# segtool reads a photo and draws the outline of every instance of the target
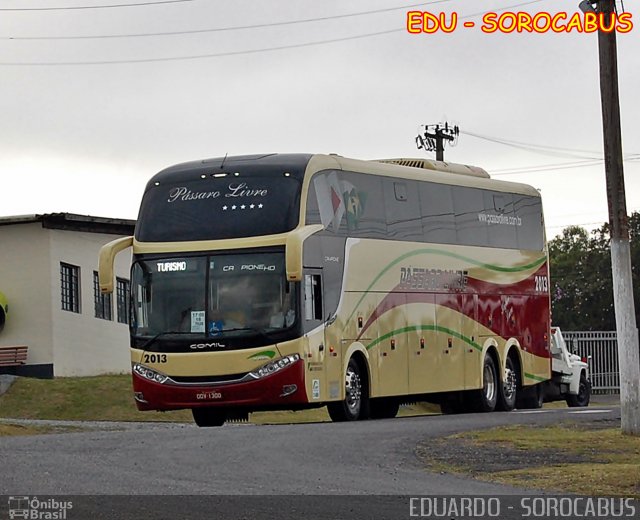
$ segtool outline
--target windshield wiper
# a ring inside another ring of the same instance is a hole
[[[219,331],[223,333],[228,332],[243,331],[247,331],[255,333],[264,338],[268,338],[266,330],[262,328],[248,327],[234,327],[232,328],[225,328]]]
[[[146,347],[161,337],[165,335],[176,334],[185,334],[185,332],[181,331],[164,331],[155,335],[143,343],[141,347],[138,347],[144,350]]]

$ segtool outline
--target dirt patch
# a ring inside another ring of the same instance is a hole
[[[592,459],[580,455],[570,454],[559,450],[547,449],[533,451],[514,448],[497,443],[478,445],[474,440],[458,438],[444,438],[431,441],[419,445],[416,452],[418,456],[433,469],[440,471],[462,471],[473,475],[529,468],[533,466],[548,466],[561,464],[587,462]]]
[[[515,448],[511,442],[495,441],[478,441],[469,434],[462,434],[443,438],[429,439],[419,444],[415,453],[431,470],[446,472],[461,472],[474,476],[507,471],[593,462],[597,460],[597,452],[591,453],[585,452],[579,453],[560,448],[539,446],[534,449]],[[566,425],[576,429],[576,440],[579,440],[579,430],[596,430],[619,427],[619,420],[598,418],[588,422],[581,422],[579,426],[575,424]],[[531,426],[537,430],[545,426]],[[515,433],[512,441],[518,441]]]

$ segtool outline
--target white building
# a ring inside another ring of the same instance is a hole
[[[113,295],[100,295],[97,281],[98,255],[101,246],[117,237],[133,235],[135,221],[59,213],[9,217],[0,217],[0,293],[4,294],[7,304],[5,324],[0,333],[0,346],[28,345],[28,357],[25,365],[13,367],[0,367],[0,373],[48,378],[63,376],[85,376],[109,373],[123,373],[130,370],[128,320],[130,310],[129,297],[129,277],[130,255],[124,253],[117,256],[115,266],[117,282]]]

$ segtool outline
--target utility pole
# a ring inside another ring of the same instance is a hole
[[[438,124],[425,126],[424,134],[416,136],[416,144],[418,149],[423,149],[436,152],[436,160],[440,161],[444,161],[444,148],[445,140],[455,146],[459,133],[459,126],[450,126],[446,121],[443,125]]]
[[[616,31],[606,32],[600,29],[598,35],[600,79],[604,148],[604,157],[611,243],[612,275],[620,373],[621,422],[622,433],[640,436],[640,353],[634,305],[628,222],[625,195],[618,84]],[[592,4],[596,4],[596,13],[604,15],[604,25],[615,24],[615,0],[586,0],[579,5],[584,12],[594,12]]]

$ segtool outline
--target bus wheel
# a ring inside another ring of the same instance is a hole
[[[396,417],[399,410],[399,402],[397,399],[389,398],[379,398],[370,400],[370,419],[387,419]]]
[[[199,407],[201,408],[192,408],[192,414],[196,425],[200,427],[218,427],[223,425],[226,419],[226,411],[215,408]]]
[[[484,360],[483,367],[483,387],[473,392],[471,402],[474,411],[481,412],[490,412],[495,410],[498,398],[498,388],[500,383],[495,364],[491,356],[487,355]]]
[[[590,400],[591,388],[591,384],[587,379],[583,372],[580,377],[579,392],[577,395],[568,395],[566,399],[567,405],[570,407],[584,407],[588,406]]]
[[[503,379],[499,384],[499,390],[497,409],[504,411],[510,411],[514,409],[516,404],[518,380],[515,364],[511,357],[507,357],[505,371]]]
[[[363,384],[363,378],[360,366],[354,358],[351,358],[348,364],[345,376],[345,400],[342,401],[329,403],[327,407],[330,418],[335,422],[350,421],[367,418],[368,398],[366,388]]]

